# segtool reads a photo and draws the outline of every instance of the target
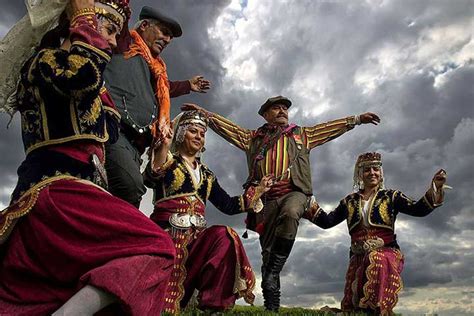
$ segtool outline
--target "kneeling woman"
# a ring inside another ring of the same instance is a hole
[[[232,308],[237,298],[242,297],[249,303],[253,302],[254,296],[252,292],[255,284],[255,277],[238,235],[229,227],[219,225],[206,227],[205,212],[206,201],[210,200],[220,211],[229,215],[238,214],[250,209],[257,211],[261,194],[268,190],[271,183],[270,177],[264,178],[258,187],[251,187],[241,196],[231,197],[220,187],[214,174],[200,161],[199,156],[203,150],[208,120],[198,111],[188,111],[183,113],[174,120],[174,139],[171,132],[151,152],[150,161],[144,175],[146,185],[154,190],[154,210],[150,218],[170,233],[174,241],[177,253],[174,268],[165,299],[165,312],[177,312],[187,305],[196,288],[199,292],[199,308],[207,310],[223,310]]]
[[[351,242],[351,251],[344,292],[344,297],[340,307],[345,311],[354,311],[363,310],[383,315],[393,315],[392,311],[398,301],[398,293],[402,287],[402,281],[400,275],[403,268],[404,259],[397,243],[394,228],[396,217],[399,213],[420,217],[430,214],[434,209],[442,204],[444,195],[443,186],[446,180],[446,173],[443,169],[436,173],[426,194],[418,201],[411,200],[401,192],[396,190],[384,189],[381,155],[377,153],[366,153],[359,156],[355,166],[354,177],[354,186],[359,191],[345,197],[334,211],[328,214],[323,211],[314,200],[311,205],[303,216],[322,228],[327,229],[347,220]]]

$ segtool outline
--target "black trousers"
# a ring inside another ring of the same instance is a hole
[[[137,148],[134,147],[123,133],[120,133],[117,142],[113,144],[108,144],[105,146],[106,150],[106,162],[105,166],[108,178],[108,188],[110,193],[128,202],[138,208],[140,204],[142,197],[146,192],[146,189],[140,169],[142,162],[141,156]]]

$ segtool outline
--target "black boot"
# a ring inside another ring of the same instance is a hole
[[[294,240],[277,237],[272,247],[268,261],[269,262],[262,267],[262,291],[264,299],[264,305],[267,310],[277,312],[280,306],[280,274],[293,246]]]

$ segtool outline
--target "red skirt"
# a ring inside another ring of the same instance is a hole
[[[346,276],[346,283],[344,291],[344,297],[341,303],[342,310],[347,311],[351,311],[363,309],[369,309],[378,311],[382,315],[390,315],[398,300],[398,293],[403,288],[402,280],[400,275],[403,268],[404,259],[400,250],[393,248],[383,247],[361,255],[353,255],[350,260],[348,270]]]
[[[169,235],[133,206],[92,185],[72,180],[58,180],[43,188],[30,212],[18,221],[7,242],[0,247],[0,315],[49,315],[60,307],[83,286],[90,285],[111,293],[117,297],[122,309],[126,314],[141,315],[159,315],[163,307],[163,295],[166,291],[175,255],[174,245]]]
[[[168,289],[165,298],[165,312],[178,313],[180,309],[186,307],[195,290],[199,291],[198,301],[200,309],[224,310],[232,308],[239,297],[243,297],[247,303],[252,304],[255,298],[253,291],[256,283],[254,274],[238,234],[230,227],[216,225],[200,230],[177,231],[173,235],[176,251],[176,257]],[[179,197],[174,199],[160,202],[156,206],[151,218],[159,224],[167,221],[173,212],[182,213],[190,211],[195,214],[205,215],[205,205],[197,199],[191,199],[191,204],[188,197]]]

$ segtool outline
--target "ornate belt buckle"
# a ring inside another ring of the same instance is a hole
[[[378,237],[375,238],[366,240],[363,245],[363,249],[367,252],[369,252],[375,250],[384,246],[384,241],[382,238]]]
[[[201,228],[205,228],[207,224],[207,222],[203,215],[191,215],[190,218],[190,222],[194,227]]]
[[[173,228],[183,230],[189,229],[192,225],[189,214],[185,214],[173,213],[169,218],[169,222]]]

